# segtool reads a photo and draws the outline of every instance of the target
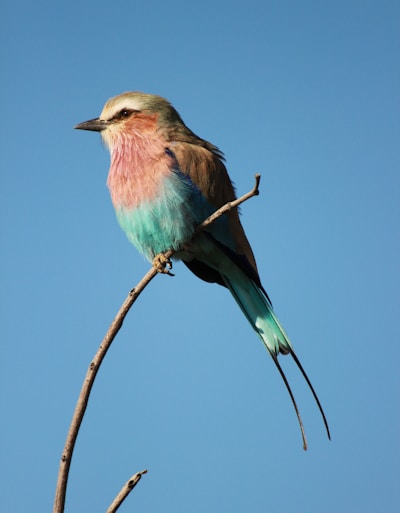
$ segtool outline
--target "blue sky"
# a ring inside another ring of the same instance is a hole
[[[340,1],[186,2],[18,2],[4,2],[1,8],[2,107],[1,140],[2,195],[1,204],[1,314],[2,318],[0,502],[5,512],[51,511],[59,461],[69,422],[86,369],[119,305],[149,267],[117,226],[105,183],[110,159],[97,134],[73,131],[74,124],[97,116],[108,98],[129,89],[159,94],[171,100],[190,128],[222,149],[239,194],[251,189],[255,172],[262,173],[261,195],[242,206],[243,223],[254,250],[263,282],[324,405],[333,436],[329,443],[311,395],[289,358],[280,359],[299,401],[310,448],[305,454],[290,400],[269,356],[225,289],[198,281],[182,264],[175,265],[175,278],[158,276],[132,309],[98,376],[72,461],[66,511],[104,511],[124,482],[137,470],[150,470],[120,510],[150,512],[239,512],[370,513],[395,511],[399,503],[399,265],[400,74],[398,61],[400,8],[397,1]]]

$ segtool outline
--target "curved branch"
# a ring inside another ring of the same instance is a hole
[[[114,319],[88,368],[78,399],[72,418],[61,458],[56,489],[53,513],[62,513],[64,512],[69,470],[76,441],[79,431],[87,406],[91,390],[98,371],[103,360],[114,339],[121,327],[128,312],[138,297],[159,271],[153,266],[146,274],[133,290],[131,290]],[[225,213],[241,204],[250,198],[259,194],[260,175],[258,173],[255,177],[255,184],[252,190],[239,198],[224,205],[215,212],[199,225],[196,234],[203,230]],[[169,250],[162,254],[166,260],[170,259],[174,254],[174,250]]]

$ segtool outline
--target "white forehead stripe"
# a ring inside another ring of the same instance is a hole
[[[108,120],[112,118],[119,112],[124,108],[134,110],[143,110],[143,102],[140,101],[140,98],[132,96],[133,95],[122,95],[118,97],[110,99],[105,105],[100,115],[100,119]]]

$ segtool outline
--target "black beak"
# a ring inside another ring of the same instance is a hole
[[[75,126],[74,128],[83,130],[96,131],[100,132],[107,128],[109,124],[109,122],[105,120],[103,120],[99,118],[94,118],[96,119],[89,120],[81,123]]]

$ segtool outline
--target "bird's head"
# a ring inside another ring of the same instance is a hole
[[[121,137],[128,136],[134,137],[151,132],[174,130],[188,130],[185,126],[179,114],[167,100],[159,96],[137,92],[126,92],[108,100],[103,109],[99,117],[86,121],[75,126],[76,129],[95,131],[101,132],[102,137],[107,146],[111,149],[115,141],[119,140]]]

